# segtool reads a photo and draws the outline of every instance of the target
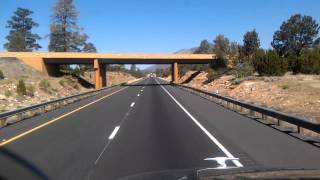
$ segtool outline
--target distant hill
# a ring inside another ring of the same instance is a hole
[[[158,65],[154,65],[147,68],[142,71],[147,73],[151,72],[155,72],[157,68],[158,69],[166,69],[170,67],[170,65],[166,64],[160,64]],[[174,54],[192,54],[196,51],[198,47],[193,47],[195,48],[187,48],[179,50],[173,53]]]
[[[178,51],[174,52],[174,54],[192,54],[196,51],[198,47],[193,47],[195,48],[188,48],[182,49]]]

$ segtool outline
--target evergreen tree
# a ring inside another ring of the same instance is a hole
[[[211,46],[207,40],[203,40],[203,42],[202,40],[198,49],[197,47],[197,50],[193,53],[196,54],[208,54],[212,53],[212,49]]]
[[[223,58],[230,53],[230,42],[228,38],[223,35],[219,35],[215,38],[214,43],[214,50],[220,58]]]
[[[86,46],[86,42],[89,37],[85,34],[81,33],[82,29],[77,25],[78,13],[72,0],[57,0],[56,6],[54,7],[54,11],[52,17],[52,23],[50,27],[50,33],[49,38],[50,36],[49,48],[48,46],[49,51],[60,52],[79,52],[83,51],[84,47]]]
[[[227,57],[230,53],[230,42],[228,38],[223,35],[219,35],[215,38],[214,43],[214,51],[216,54],[218,58],[218,61],[216,63],[212,64],[212,67],[217,66],[225,67],[227,65],[227,61],[228,57]]]
[[[97,50],[93,43],[85,43],[83,50],[83,52],[97,52]]]
[[[313,47],[320,47],[320,37],[318,38],[314,41]]]
[[[301,14],[297,14],[292,16],[285,22],[283,22],[279,30],[274,33],[273,40],[271,44],[276,51],[282,56],[286,56],[292,53],[297,54],[295,55],[300,56],[301,52],[304,48],[310,48],[312,45],[314,40],[317,36],[319,32],[319,26],[315,20],[310,16],[302,16]]]
[[[258,35],[258,33],[254,30],[252,31],[250,31],[245,34],[243,40],[243,52],[247,57],[251,58],[254,53],[259,49],[260,45],[260,41]]]
[[[14,16],[12,16],[10,21],[9,19],[8,24],[6,27],[10,29],[9,34],[6,38],[8,42],[4,44],[4,48],[8,50],[8,51],[25,52],[29,52],[35,50],[37,50],[42,47],[36,41],[41,39],[39,35],[32,33],[32,28],[34,27],[38,27],[38,24],[32,20],[33,19],[29,16],[33,14],[33,12],[28,9],[20,8],[19,8],[14,12]]]

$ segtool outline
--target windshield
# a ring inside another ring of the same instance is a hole
[[[247,0],[243,1],[229,0],[225,1],[213,0],[134,1],[64,0],[41,1],[35,0],[5,0],[0,3],[1,8],[0,17],[0,179],[185,179],[298,178],[302,177],[319,178],[320,158],[320,18],[320,2],[315,0],[303,1],[286,0],[279,2],[275,0],[264,2]]]

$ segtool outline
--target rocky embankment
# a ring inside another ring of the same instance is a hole
[[[0,69],[4,75],[4,79],[0,79],[0,112],[12,110],[19,108],[28,106],[52,100],[59,98],[77,94],[92,90],[95,88],[89,83],[78,78],[70,76],[54,77],[50,77],[46,76],[19,60],[15,59],[0,58]],[[136,78],[129,74],[122,72],[107,72],[108,86],[120,83],[135,79]],[[22,80],[23,81],[26,89],[26,94],[22,95],[17,92],[18,82]],[[84,76],[83,79],[87,79]]]

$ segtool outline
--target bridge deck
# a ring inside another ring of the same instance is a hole
[[[125,63],[132,64],[130,63],[145,64],[169,64],[174,62],[183,63],[208,63],[211,61],[216,59],[216,54],[135,54],[113,53],[88,53],[66,52],[21,52],[6,52],[4,53],[0,53],[0,57],[12,57],[23,58],[42,58],[47,63],[56,63],[60,64],[65,63],[71,64],[69,63],[91,63],[95,59],[100,59],[102,63],[118,63],[122,64]]]

